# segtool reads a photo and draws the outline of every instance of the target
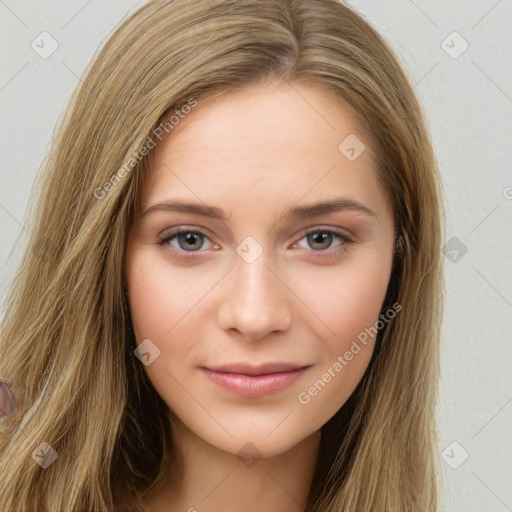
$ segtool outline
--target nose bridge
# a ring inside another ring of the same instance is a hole
[[[219,324],[224,329],[235,329],[239,331],[245,336],[254,340],[262,338],[273,331],[283,331],[289,328],[291,321],[291,313],[289,307],[289,298],[287,294],[287,288],[280,281],[269,267],[269,260],[264,253],[251,262],[247,261],[242,257],[237,255],[233,269],[229,274],[230,283],[219,307]]]

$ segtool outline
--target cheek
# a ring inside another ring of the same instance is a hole
[[[166,286],[158,269],[150,266],[140,265],[133,268],[128,274],[129,290],[128,294],[132,319],[137,342],[139,343],[144,339],[157,339],[162,337],[165,332],[172,328],[174,318],[169,313],[175,311],[178,303],[174,294],[165,293]]]
[[[369,251],[365,253],[361,251],[338,266],[325,269],[312,267],[305,269],[297,283],[298,293],[320,321],[315,322],[318,327],[317,336],[327,344],[331,355],[336,351],[346,350],[345,346],[350,346],[350,342],[368,327],[373,326],[378,319],[385,296],[390,276],[391,258],[383,255],[382,251]],[[315,325],[312,320],[310,325]]]
[[[195,354],[200,348],[202,337],[195,335],[204,323],[205,307],[208,301],[205,297],[219,279],[217,271],[207,272],[198,272],[197,268],[178,267],[168,264],[153,250],[147,250],[143,247],[133,248],[126,265],[130,311],[137,344],[149,339],[160,352],[150,365],[145,365],[144,369],[158,393],[172,402],[169,384],[174,376],[179,382],[184,380],[185,361],[195,360]]]
[[[322,340],[323,350],[322,362],[304,384],[296,398],[303,408],[302,414],[320,426],[331,418],[346,401],[355,389],[366,369],[371,358],[377,331],[377,323],[387,288],[391,265],[391,258],[387,259],[380,253],[359,254],[357,259],[352,260],[345,265],[330,269],[321,279],[316,270],[301,276],[303,299],[317,315],[321,322],[312,320],[309,325],[314,326],[316,337]],[[318,283],[326,283],[322,287],[323,293],[319,293]]]
[[[128,294],[131,314],[137,341],[139,342],[146,338],[158,340],[170,339],[172,334],[183,322],[188,323],[200,307],[200,301],[214,284],[217,276],[212,276],[205,272],[199,274],[195,268],[175,267],[169,264],[162,263],[162,258],[156,258],[154,254],[144,250],[134,250],[134,254],[127,264]]]
[[[165,266],[155,258],[154,253],[140,247],[133,247],[127,260],[126,271],[130,312],[137,346],[145,341],[144,347],[150,347],[152,355],[150,364],[144,365],[143,369],[158,394],[170,404],[180,406],[172,401],[173,393],[169,393],[170,383],[174,382],[176,372],[171,360],[182,360],[185,356],[184,352],[190,350],[190,343],[179,343],[181,331],[192,316],[191,305],[198,301],[194,298],[197,292],[184,278],[183,273],[172,269],[170,265]],[[152,343],[148,346],[146,340]]]

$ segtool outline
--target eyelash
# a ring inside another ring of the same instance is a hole
[[[341,239],[341,244],[335,247],[334,250],[326,249],[316,251],[312,250],[311,252],[317,253],[319,258],[320,257],[328,261],[336,260],[340,255],[340,253],[345,251],[349,245],[354,243],[354,240],[345,234],[339,231],[320,227],[306,232],[299,240],[305,239],[308,235],[320,233],[325,234],[332,235]],[[179,227],[165,233],[158,239],[158,245],[162,247],[181,234],[194,234],[202,236],[209,239],[207,234],[199,230],[183,227]],[[204,251],[184,251],[180,249],[176,249],[171,247],[177,258],[181,258],[185,260],[191,260],[197,258],[196,254]],[[297,241],[294,245],[295,247],[298,243]]]

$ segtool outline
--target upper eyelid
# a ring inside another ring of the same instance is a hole
[[[324,225],[320,225],[316,226],[305,228],[299,232],[301,238],[312,232],[320,232],[324,231],[327,232],[331,232],[339,236],[342,236],[351,240],[355,238],[353,234],[345,228],[335,227],[331,227]]]

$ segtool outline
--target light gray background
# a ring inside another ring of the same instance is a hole
[[[447,200],[446,299],[442,355],[442,379],[439,418],[440,452],[443,458],[444,500],[442,511],[512,511],[512,469],[511,464],[512,382],[510,368],[512,349],[512,234],[512,121],[511,46],[512,0],[414,0],[353,0],[349,2],[389,40],[408,69],[427,114],[442,175]],[[21,249],[13,249],[15,238],[22,229],[31,186],[54,133],[55,126],[90,58],[121,20],[145,2],[132,0],[72,0],[30,1],[0,0],[0,21],[2,56],[0,75],[1,134],[0,205],[0,299],[15,270]],[[51,56],[43,60],[30,46],[43,30],[49,32],[60,46]],[[469,47],[459,55],[466,41]]]

